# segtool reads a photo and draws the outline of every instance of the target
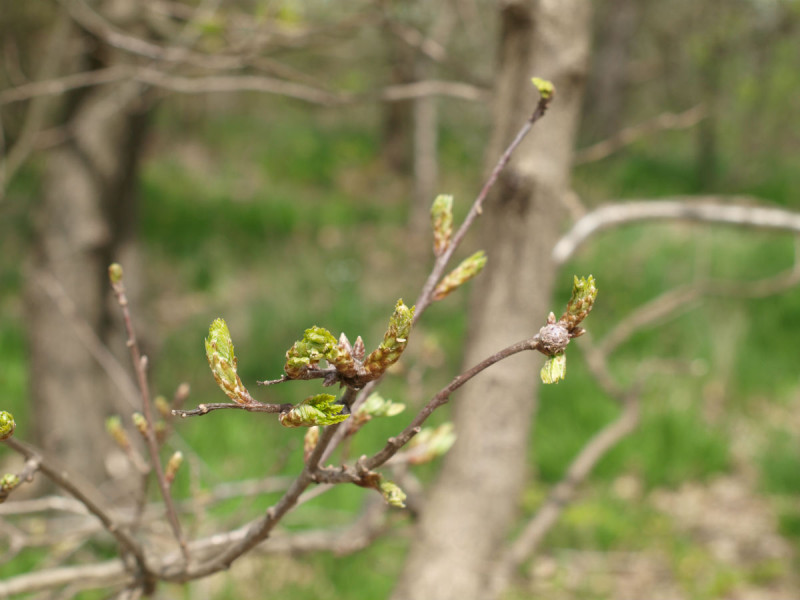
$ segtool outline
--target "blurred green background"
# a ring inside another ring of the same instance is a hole
[[[433,260],[425,233],[408,231],[413,183],[381,161],[382,105],[312,109],[290,100],[245,93],[217,98],[169,97],[158,106],[142,166],[140,240],[146,268],[138,305],[132,307],[150,359],[153,390],[168,397],[183,380],[191,385],[190,405],[225,400],[207,369],[202,340],[212,319],[222,315],[230,326],[243,379],[259,401],[291,403],[319,390],[315,381],[258,389],[254,381],[279,377],[286,349],[314,323],[376,345],[397,297],[413,302]],[[624,382],[643,361],[654,365],[644,384],[642,423],[636,432],[605,457],[526,573],[526,585],[510,592],[509,598],[620,598],[620,584],[675,591],[675,597],[698,599],[761,597],[750,593],[789,590],[800,557],[800,287],[771,297],[756,299],[714,297],[699,301],[636,334],[609,357],[613,372]],[[588,207],[614,200],[696,194],[751,194],[769,205],[800,210],[800,138],[798,2],[720,2],[641,3],[625,64],[629,73],[617,125],[633,125],[661,113],[704,103],[709,116],[693,127],[652,133],[601,160],[575,166],[573,188]],[[586,326],[597,342],[642,304],[674,288],[708,277],[750,282],[792,267],[797,247],[791,235],[684,224],[646,224],[610,231],[593,238],[561,272],[552,308],[557,311],[568,297],[573,274],[594,274],[601,292]],[[233,576],[223,574],[172,592],[187,598],[386,598],[402,565],[411,519],[398,512],[386,534],[369,549],[344,558],[327,553],[254,559]],[[270,416],[227,411],[177,422],[175,446],[196,453],[176,484],[178,497],[193,496],[222,482],[296,473],[302,461],[302,432],[284,429]],[[11,182],[0,210],[0,399],[16,417],[22,439],[30,432],[22,287],[31,234],[29,208],[40,190],[41,163],[33,160]],[[602,393],[583,364],[578,341],[570,354],[567,381],[544,388],[529,454],[532,477],[524,498],[524,514],[532,514],[585,441],[619,412],[616,403]],[[404,366],[385,382],[383,394],[410,406],[404,415],[371,423],[352,444],[351,456],[373,450],[407,423],[409,414],[458,371],[467,325],[468,287],[431,308],[414,334]],[[480,187],[490,120],[487,106],[440,98],[439,192],[455,194],[457,215],[462,215]],[[293,512],[284,523],[290,531],[351,521],[369,491],[341,485]],[[612,134],[596,109],[602,73],[591,72],[579,147],[585,147]],[[255,516],[278,497],[268,494],[213,506],[218,529]],[[338,64],[335,78],[355,91],[371,87],[383,68],[375,57]],[[40,550],[28,550],[0,568],[0,578],[40,567],[49,559]],[[606,25],[623,3],[597,3],[595,57],[608,42]],[[381,42],[376,35],[360,35],[344,44],[350,52],[367,54]],[[285,58],[300,69],[308,60],[300,50]],[[485,59],[474,70],[490,82],[491,63]],[[435,475],[436,464],[415,473],[425,483]],[[476,250],[468,237],[462,255]],[[491,44],[491,30],[476,42]],[[446,407],[434,422],[446,421]]]

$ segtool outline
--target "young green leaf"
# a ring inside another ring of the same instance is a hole
[[[593,276],[589,274],[588,278],[579,278],[575,275],[571,299],[568,303],[565,311],[560,320],[566,325],[568,330],[571,332],[586,318],[592,309],[597,296],[597,289],[595,280]]]
[[[319,394],[307,398],[286,412],[279,414],[279,422],[286,427],[305,427],[330,425],[344,421],[351,415],[347,414],[340,414],[344,406],[335,403],[336,397],[329,394]]]
[[[544,100],[550,100],[555,93],[555,88],[552,82],[538,77],[533,77],[531,81],[538,91],[541,96]]]
[[[209,335],[205,340],[205,346],[208,362],[216,381],[225,394],[235,402],[242,404],[252,403],[252,398],[239,377],[237,371],[237,358],[235,357],[233,343],[226,322],[218,317],[209,328]]]
[[[403,490],[393,482],[386,480],[382,480],[379,486],[380,491],[387,503],[391,506],[401,508],[405,508],[405,501],[407,496]]]
[[[382,342],[379,347],[367,356],[364,366],[374,380],[399,359],[406,346],[413,321],[414,307],[408,308],[400,298],[397,303]]]
[[[453,422],[447,422],[435,428],[423,428],[411,441],[408,446],[408,463],[414,465],[423,464],[429,462],[446,453],[456,441],[456,437]]]
[[[287,375],[291,378],[299,377],[306,368],[316,367],[320,360],[334,360],[338,354],[337,341],[329,331],[317,326],[305,330],[303,338],[295,343],[286,353],[286,363],[284,369]]]
[[[459,265],[439,282],[434,291],[433,300],[440,300],[444,298],[456,289],[479,274],[486,264],[487,258],[483,250],[481,250],[462,261]]]
[[[543,383],[548,384],[557,383],[565,378],[566,370],[566,356],[563,352],[550,357],[549,357],[540,371],[540,376]]]

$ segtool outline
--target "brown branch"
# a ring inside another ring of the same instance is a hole
[[[606,394],[617,399],[624,408],[617,418],[598,431],[583,447],[573,459],[564,476],[549,493],[547,498],[498,562],[492,575],[490,597],[497,597],[513,578],[514,573],[528,557],[535,553],[544,538],[556,523],[564,510],[574,498],[578,488],[586,479],[600,460],[623,439],[636,429],[639,421],[640,411],[640,396],[637,384],[626,390],[621,389],[611,375],[604,355],[591,347],[589,343],[583,343],[584,348],[590,370]]]
[[[781,209],[752,206],[758,200],[745,196],[684,196],[671,199],[653,201],[635,200],[602,206],[590,212],[576,222],[553,248],[552,255],[556,264],[562,264],[570,258],[580,245],[596,233],[610,228],[645,221],[679,220],[723,224],[800,233],[800,213],[792,212]]]
[[[701,104],[680,113],[663,113],[643,123],[625,128],[609,138],[585,148],[577,150],[574,155],[573,162],[574,166],[600,160],[645,137],[664,130],[684,129],[691,128],[707,116],[707,109]]]
[[[281,413],[291,409],[294,405],[289,403],[279,404],[274,404],[252,403],[248,404],[230,403],[205,403],[199,405],[194,409],[181,410],[177,409],[172,410],[172,415],[184,418],[192,416],[200,416],[216,410],[225,409],[234,409],[243,410],[249,412]]]
[[[654,324],[673,316],[680,310],[704,297],[717,296],[732,298],[762,298],[783,292],[800,284],[800,262],[796,262],[793,267],[775,275],[755,281],[699,281],[686,286],[670,290],[637,308],[608,333],[599,344],[600,351],[605,354],[610,354],[634,334]]]
[[[384,503],[369,501],[360,515],[350,525],[332,530],[313,530],[287,534],[277,534],[266,544],[260,545],[254,550],[260,554],[289,553],[305,553],[319,551],[332,551],[338,555],[350,554],[366,547],[384,531],[387,512]],[[78,585],[78,589],[84,589],[135,584],[134,576],[128,573],[122,560],[116,559],[94,565],[53,568],[8,578],[0,583],[0,597],[47,590],[68,585]],[[246,534],[246,527],[193,541],[189,545],[192,556],[212,556],[221,549],[241,540]],[[180,556],[175,555],[156,560],[158,569],[169,569],[171,565],[181,560]]]
[[[117,541],[124,552],[133,555],[143,576],[150,573],[142,550],[137,543],[109,514],[93,497],[94,494],[83,486],[75,483],[74,479],[51,458],[45,459],[41,452],[28,445],[13,438],[9,438],[1,442],[27,459],[38,463],[38,469],[54,483],[81,502],[86,508],[90,512],[100,520],[105,528]]]
[[[146,423],[145,436],[152,464],[160,490],[166,506],[168,520],[185,558],[188,562],[188,549],[180,527],[174,504],[159,456],[158,444],[153,427],[154,418],[149,388],[145,371],[146,365],[145,360],[140,352],[132,321],[124,286],[120,275],[118,281],[112,281],[112,288],[122,311],[126,331],[128,337],[127,341],[136,375],[142,402],[142,411]]]
[[[497,352],[456,377],[446,386],[439,391],[417,414],[408,426],[399,435],[389,439],[383,449],[362,462],[365,468],[372,470],[386,463],[396,452],[413,438],[420,430],[422,425],[435,410],[449,401],[451,394],[477,375],[491,366],[515,354],[525,351],[539,349],[539,338],[537,334],[536,336],[513,344]]]
[[[137,71],[136,67],[128,65],[117,65],[107,68],[81,72],[60,77],[31,82],[0,91],[0,105],[4,105],[45,96],[59,95],[72,90],[115,82],[130,78]]]
[[[431,272],[423,287],[422,291],[415,304],[414,324],[416,323],[423,313],[432,302],[435,288],[442,276],[449,261],[474,221],[482,212],[482,204],[502,171],[508,163],[513,153],[537,121],[543,117],[552,99],[552,96],[547,98],[541,97],[533,113],[521,128],[509,146],[504,151],[472,205],[467,215],[458,230],[453,236],[447,249],[437,257]]]

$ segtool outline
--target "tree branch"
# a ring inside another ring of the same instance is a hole
[[[188,560],[188,550],[175,509],[174,504],[159,456],[158,445],[153,427],[154,418],[146,372],[146,358],[141,355],[132,321],[121,273],[121,267],[116,265],[120,272],[118,277],[112,275],[111,280],[113,290],[123,314],[123,319],[128,337],[127,341],[136,375],[142,403],[142,409],[146,424],[145,435],[153,469],[167,510],[167,517],[175,537],[187,562]]]
[[[136,541],[120,526],[92,496],[90,492],[86,491],[71,478],[65,470],[56,465],[52,459],[45,459],[39,451],[28,445],[13,438],[9,438],[1,442],[27,459],[38,462],[38,469],[52,481],[79,501],[94,515],[102,522],[104,527],[117,541],[124,552],[133,555],[142,574],[150,573],[142,550]]]
[[[684,196],[671,199],[654,201],[636,200],[602,206],[590,212],[576,222],[572,227],[558,242],[553,249],[552,256],[557,264],[562,264],[572,256],[579,246],[596,233],[610,228],[643,221],[676,220],[706,222],[800,233],[800,214],[780,209],[744,205],[755,203],[757,199],[745,196]]]
[[[707,116],[706,108],[700,104],[680,113],[663,113],[643,123],[624,128],[613,136],[590,146],[576,151],[573,158],[573,166],[600,160],[647,136],[664,130],[681,129],[686,129],[694,126]]]

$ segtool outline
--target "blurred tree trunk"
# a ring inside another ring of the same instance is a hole
[[[594,138],[606,138],[620,130],[624,124],[624,115],[629,85],[629,59],[634,35],[639,22],[639,12],[641,8],[638,0],[611,0],[602,4],[596,29],[597,37],[587,89],[586,107],[591,119],[591,130]]]
[[[384,162],[391,170],[400,175],[409,175],[412,167],[412,138],[413,100],[403,100],[394,102],[386,102],[383,106],[382,140],[381,149]],[[386,42],[387,60],[389,67],[389,85],[399,85],[411,83],[415,80],[416,51],[392,32],[390,26],[386,24],[384,31]]]
[[[537,98],[529,80],[533,74],[553,80],[558,92],[548,115],[535,127],[504,172],[485,207],[483,229],[489,266],[477,280],[465,364],[469,366],[505,346],[537,332],[548,314],[555,270],[549,253],[563,225],[564,212],[560,197],[566,192],[588,56],[590,3],[586,0],[545,0],[504,3],[501,18],[493,138],[486,156],[492,165],[534,108]],[[453,403],[458,441],[446,458],[441,473],[425,504],[404,571],[392,599],[486,600],[489,574],[516,514],[517,503],[525,480],[530,428],[536,404],[539,357],[526,354],[498,364],[464,388]]]
[[[136,220],[135,181],[146,117],[141,107],[141,85],[130,82],[92,88],[65,98],[63,109],[69,139],[46,155],[41,198],[37,207],[34,252],[26,280],[26,312],[29,339],[31,396],[38,443],[78,471],[96,480],[105,479],[104,460],[115,450],[104,428],[104,418],[125,409],[123,414],[132,412],[84,343],[75,333],[76,320],[90,327],[104,344],[117,335],[117,327],[110,327],[112,319],[107,267],[112,260],[126,260],[126,282],[135,271],[133,244]],[[78,317],[67,318],[58,303],[73,303]],[[83,57],[88,63],[99,64],[98,56]],[[83,39],[87,47],[95,47],[96,41]]]

